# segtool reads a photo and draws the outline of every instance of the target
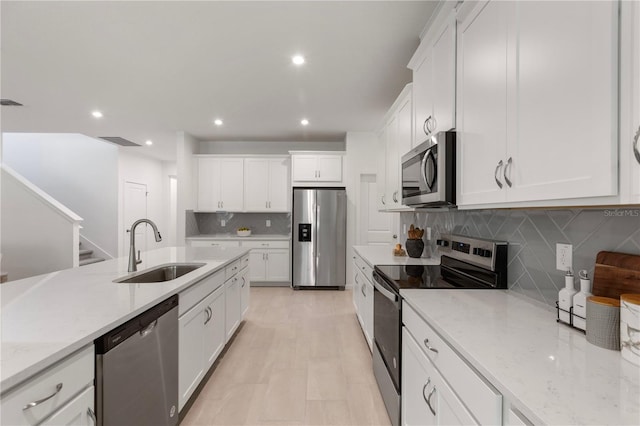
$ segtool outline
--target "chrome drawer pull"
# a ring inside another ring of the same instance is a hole
[[[429,340],[428,339],[424,339],[424,344],[428,350],[432,351],[436,353],[438,353],[438,350],[432,347],[428,344]]]
[[[633,143],[633,152],[636,159],[639,164],[640,164],[640,153],[638,149],[638,142],[640,138],[640,128],[639,126],[638,130],[635,135]]]
[[[504,168],[504,174],[503,174],[505,181],[509,187],[512,187],[512,181],[508,178],[507,174],[510,174],[512,162],[512,157],[509,157],[509,158]]]
[[[428,406],[430,410],[435,417],[436,413],[432,406],[430,402],[431,398],[436,390],[436,387],[434,386],[428,396],[426,401]]]
[[[63,387],[63,383],[59,383],[56,385],[56,389],[53,394],[50,395],[44,398],[27,404],[23,407],[23,411],[39,405],[52,398],[60,392]]]
[[[97,419],[95,413],[91,407],[88,407],[87,412],[87,414],[91,419],[94,425],[97,425]]]

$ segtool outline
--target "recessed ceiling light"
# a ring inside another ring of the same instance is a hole
[[[223,123],[224,122],[220,119],[216,119],[215,118],[214,123],[217,126],[221,126]]]
[[[99,111],[96,110],[91,113],[93,117],[97,118],[101,118],[103,117],[103,113]]]
[[[302,119],[300,123],[302,124],[300,125],[307,126],[309,123],[310,122],[306,119]]]
[[[300,55],[296,55],[292,57],[292,62],[296,65],[301,65],[305,63],[305,59],[304,56]]]
[[[153,145],[153,141],[149,140],[148,140],[144,143],[148,146],[149,146]]]

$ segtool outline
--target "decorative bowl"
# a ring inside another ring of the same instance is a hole
[[[241,237],[247,237],[251,235],[251,230],[237,230],[237,235]]]

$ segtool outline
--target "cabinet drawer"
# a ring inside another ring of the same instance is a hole
[[[502,424],[502,395],[483,378],[444,341],[407,303],[403,302],[403,324],[419,344],[421,349],[428,357],[478,421],[482,424]]]
[[[203,279],[179,294],[179,316],[181,316],[224,283],[225,277],[224,272],[220,271]]]
[[[271,241],[267,241],[263,240],[261,241],[242,241],[242,247],[253,248],[260,248],[264,249],[275,248],[289,248],[289,241],[285,240]]]
[[[355,262],[354,262],[358,270],[371,282],[373,282],[373,270],[360,256],[356,255],[355,256]]]
[[[242,270],[247,267],[249,266],[250,262],[250,256],[251,255],[247,254],[240,259],[240,270]]]
[[[240,264],[241,264],[240,260],[236,260],[231,263],[225,267],[225,281],[237,274],[237,273],[240,269]]]
[[[52,416],[42,423],[40,426],[49,426],[66,425],[83,426],[96,425],[93,419],[95,415],[94,405],[95,391],[94,387],[90,386],[79,395],[59,410]]]
[[[226,240],[191,240],[191,247],[240,247],[240,241]]]
[[[3,396],[0,404],[1,418],[0,423],[6,425],[34,425],[42,421],[93,382],[94,376],[94,364],[95,354],[94,345],[90,345],[44,371],[17,388]],[[40,404],[24,410],[25,405],[43,400]]]

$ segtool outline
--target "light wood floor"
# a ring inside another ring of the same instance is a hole
[[[183,420],[181,426],[200,425],[390,425],[389,420],[372,372],[371,355],[355,316],[351,291],[294,291],[288,288],[253,287],[251,291],[251,306],[243,326]]]

